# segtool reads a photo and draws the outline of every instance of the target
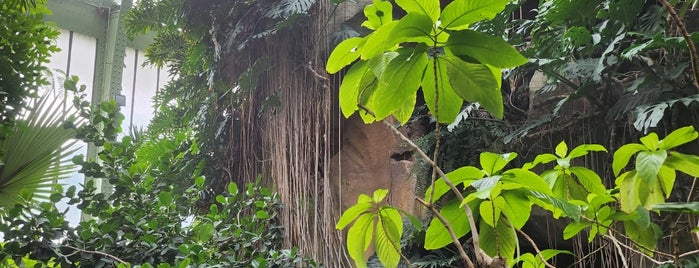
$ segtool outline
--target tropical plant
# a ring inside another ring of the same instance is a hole
[[[53,188],[73,171],[73,166],[68,156],[78,149],[74,146],[77,140],[73,139],[75,134],[73,130],[64,128],[64,120],[76,114],[76,109],[66,109],[66,102],[62,92],[55,92],[47,91],[38,98],[26,108],[13,128],[13,132],[5,139],[0,141],[0,150],[5,152],[0,162],[0,207],[6,210],[11,208],[16,204],[32,199],[48,200],[49,194],[53,192]]]

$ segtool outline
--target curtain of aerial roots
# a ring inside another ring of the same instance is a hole
[[[348,260],[341,242],[342,234],[333,227],[338,216],[337,193],[332,193],[329,174],[330,158],[337,148],[331,148],[337,138],[331,130],[337,123],[337,110],[331,107],[336,104],[336,94],[327,79],[323,78],[327,46],[325,24],[327,20],[328,1],[318,1],[309,22],[305,25],[298,27],[293,34],[278,36],[278,40],[270,43],[267,48],[270,58],[270,67],[261,87],[265,95],[278,94],[281,104],[263,116],[263,143],[264,169],[269,175],[284,204],[282,220],[286,229],[286,246],[298,247],[304,255],[311,257],[329,267],[346,266]]]

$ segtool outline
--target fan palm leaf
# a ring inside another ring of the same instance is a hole
[[[36,99],[36,104],[26,109],[23,115],[16,125],[13,133],[0,143],[0,149],[4,150],[3,159],[0,159],[0,208],[9,208],[20,202],[31,199],[46,200],[61,180],[67,178],[72,172],[74,167],[68,156],[76,151],[73,130],[62,127],[65,118],[76,113],[74,110],[66,109],[65,100],[62,95],[51,92],[47,92]]]

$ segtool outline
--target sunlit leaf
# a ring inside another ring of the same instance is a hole
[[[438,121],[441,123],[449,123],[453,122],[458,114],[460,113],[463,101],[456,93],[449,82],[449,78],[445,64],[441,58],[442,57],[436,57],[428,63],[422,83],[422,90],[426,104],[434,116],[436,109],[436,105],[435,100],[438,96]],[[437,97],[435,87],[438,87],[439,94]]]
[[[465,166],[467,167],[462,167],[446,174],[447,177],[457,188],[459,184],[482,178],[485,174],[480,169],[470,166]],[[444,181],[442,177],[435,182],[434,187],[434,198],[431,198],[433,186],[429,186],[425,193],[425,200],[437,200],[446,193],[450,191],[449,187]]]
[[[392,13],[392,9],[393,7],[390,1],[374,0],[373,4],[367,5],[364,9],[364,13],[368,20],[361,25],[372,30],[376,30],[387,23],[393,20]]]
[[[647,149],[643,145],[635,143],[630,143],[622,146],[614,153],[612,165],[615,176],[618,176],[621,171],[628,163],[633,155],[640,151],[643,151]]]
[[[441,15],[441,27],[448,29],[455,30],[466,29],[472,23],[493,18],[504,9],[509,0],[491,0],[487,1],[477,0],[455,0],[445,7]]]
[[[513,259],[518,242],[515,231],[509,222],[506,218],[501,218],[498,222],[497,226],[494,228],[481,221],[479,227],[479,236],[481,243],[481,248],[490,256],[501,256],[509,260]]]
[[[401,49],[396,57],[390,62],[386,68],[385,76],[381,77],[381,82],[385,84],[375,92],[374,107],[377,119],[383,119],[400,107],[405,101],[413,96],[419,87],[423,74],[428,62],[427,54],[423,51],[418,51],[414,49]]]
[[[512,68],[526,63],[527,59],[520,54],[516,49],[500,37],[495,37],[471,30],[465,30],[452,33],[449,38],[445,47],[456,55],[460,55],[467,56],[476,60],[481,63],[490,65],[499,68]]]
[[[440,214],[446,219],[457,238],[459,238],[465,235],[470,231],[470,227],[467,216],[464,210],[460,205],[459,200],[452,200],[440,210]],[[452,243],[451,237],[446,228],[438,218],[433,217],[425,233],[425,243],[424,248],[428,250],[439,249]]]
[[[433,23],[436,22],[439,17],[440,13],[440,1],[436,0],[396,0],[396,4],[400,6],[404,10],[408,13],[415,13],[427,15],[431,19]]]
[[[659,149],[664,150],[671,149],[697,139],[699,137],[699,133],[695,130],[693,126],[689,126],[680,128],[673,131],[669,134],[661,141],[660,140]]]
[[[328,59],[328,62],[326,66],[326,71],[331,74],[335,73],[339,71],[359,58],[360,54],[359,49],[361,45],[365,42],[365,39],[361,37],[353,37],[343,41],[333,50]]]
[[[498,82],[489,68],[482,64],[478,64],[468,63],[455,56],[444,56],[444,60],[451,85],[459,96],[465,100],[471,102],[477,102],[489,112],[498,118],[502,118],[504,110],[503,105],[501,92],[498,86]]]
[[[357,203],[351,207],[346,210],[341,216],[336,225],[336,229],[341,230],[343,229],[362,214],[366,212],[373,207],[373,203]]]
[[[645,151],[639,152],[636,158],[636,168],[638,176],[645,184],[652,184],[656,182],[656,178],[659,171],[664,162],[667,157],[667,151],[663,150],[651,152]]]
[[[375,218],[375,214],[364,214],[358,218],[356,222],[350,228],[347,235],[347,249],[350,256],[354,261],[357,267],[366,268],[367,266],[365,257],[365,253],[370,243],[374,228],[373,223]],[[369,241],[366,241],[368,236]]]

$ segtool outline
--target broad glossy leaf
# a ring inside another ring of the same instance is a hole
[[[466,62],[455,56],[445,56],[444,61],[446,65],[450,83],[458,95],[465,100],[471,102],[477,102],[489,112],[498,118],[502,118],[504,109],[500,89],[498,86],[499,83],[488,66],[481,64],[475,64]]]
[[[641,205],[639,194],[639,189],[641,180],[636,176],[636,172],[632,171],[633,172],[627,172],[623,174],[617,178],[619,185],[620,190],[619,195],[621,206],[621,210],[627,213],[633,212],[637,207]]]
[[[427,54],[423,51],[418,51],[414,49],[403,49],[399,51],[399,55],[389,62],[381,82],[385,85],[379,88],[374,94],[373,106],[376,114],[377,120],[381,120],[399,108],[405,103],[406,99],[411,98],[419,88],[423,73],[428,63]]]
[[[386,208],[382,208],[379,213],[379,220],[376,226],[375,246],[377,255],[382,264],[386,267],[397,267],[400,260],[400,254],[398,250],[400,249],[400,240],[402,232],[402,219],[398,211],[393,208],[388,207]]]
[[[487,175],[493,175],[499,173],[506,165],[517,157],[517,154],[513,152],[509,153],[497,154],[489,152],[482,152],[480,155],[480,163],[482,168]]]
[[[507,259],[510,264],[514,256],[518,240],[514,229],[506,218],[501,218],[498,222],[496,229],[481,221],[479,227],[479,236],[482,249],[490,256],[497,256],[499,255]]]
[[[333,74],[339,71],[359,58],[360,54],[359,50],[362,45],[365,41],[365,39],[361,37],[353,37],[343,41],[339,44],[335,48],[331,53],[328,59],[328,62],[326,66],[326,71],[331,74]]]
[[[486,199],[490,197],[492,191],[497,185],[502,176],[500,175],[493,176],[487,177],[471,182],[470,186],[473,186],[476,190],[476,192],[469,194],[463,201],[461,205],[465,205],[466,203],[471,201],[474,197],[480,199]]]
[[[660,140],[659,149],[664,150],[670,149],[684,144],[694,140],[699,137],[699,133],[695,130],[693,126],[687,126],[673,131],[669,134],[661,141]]]
[[[563,232],[563,237],[566,241],[567,240],[573,237],[579,233],[586,228],[591,226],[592,224],[589,222],[572,222],[566,226]]]
[[[561,141],[556,147],[555,150],[555,154],[559,157],[561,158],[566,157],[568,150],[567,143],[566,145],[565,141]]]
[[[347,209],[341,216],[336,225],[336,229],[341,230],[343,229],[362,214],[366,212],[373,207],[373,203],[358,203]]]
[[[502,194],[501,197],[505,199],[502,208],[502,212],[508,219],[512,224],[514,228],[521,229],[524,225],[529,219],[531,214],[532,206],[532,202],[528,198],[524,196],[520,193],[516,191],[509,191]]]
[[[482,33],[471,30],[464,30],[455,32],[450,35],[445,47],[456,55],[460,55],[467,56],[476,60],[481,63],[490,65],[499,68],[512,68],[526,63],[527,59],[523,56],[512,46],[500,37],[495,37]]]
[[[485,222],[489,225],[493,227],[497,224],[499,219],[502,212],[502,209],[505,205],[505,200],[500,196],[492,200],[486,200],[482,202],[479,207],[480,217],[481,215],[481,220]]]
[[[401,125],[404,125],[409,121],[413,114],[413,112],[415,108],[417,96],[417,92],[416,92],[411,96],[405,99],[403,103],[392,113],[395,118],[399,121]]]
[[[535,198],[535,199],[543,202],[552,206],[550,208],[544,207],[541,208],[548,209],[553,208],[561,211],[565,216],[569,217],[575,221],[579,221],[581,213],[581,207],[577,205],[572,204],[564,200],[556,198],[555,197],[538,192],[534,191],[530,191],[531,195],[530,199]]]
[[[392,12],[393,5],[388,1],[376,0],[370,5],[366,6],[364,10],[364,14],[367,18],[367,21],[363,22],[362,26],[366,27],[372,30],[376,30],[386,23],[393,21]]]
[[[618,176],[622,169],[626,166],[633,155],[640,151],[646,150],[646,147],[640,144],[634,143],[630,143],[622,146],[614,153],[612,165],[615,176]]]
[[[468,28],[469,24],[483,20],[494,18],[497,14],[503,10],[509,1],[507,0],[490,0],[486,1],[480,0],[455,0],[445,7],[441,15],[441,27],[446,29],[457,30]]]
[[[657,134],[655,133],[651,133],[649,134],[640,138],[641,143],[648,149],[651,150],[655,150],[658,148],[659,144],[659,139]]]
[[[665,160],[665,165],[669,167],[680,171],[694,177],[699,177],[699,156],[693,155],[684,154],[676,152],[670,152],[671,155],[667,157],[666,162]]]
[[[359,96],[364,89],[368,87],[373,83],[376,83],[376,79],[371,71],[367,62],[361,61],[353,65],[345,75],[339,89],[339,101],[341,110],[345,118],[349,118],[358,108]]]
[[[639,152],[636,158],[636,169],[638,172],[638,177],[646,184],[651,184],[656,182],[657,175],[667,156],[667,151],[662,150],[660,151],[655,151],[651,152],[645,151]]]
[[[366,41],[360,50],[361,58],[364,60],[371,59],[381,54],[386,50],[391,48],[389,42],[390,35],[398,23],[398,21],[392,21],[387,23],[375,31],[371,33],[365,37]]]
[[[464,210],[460,205],[459,200],[453,200],[446,205],[440,210],[440,214],[448,221],[457,238],[463,237],[465,235],[470,231],[470,227],[467,216]],[[425,249],[430,250],[442,248],[452,243],[451,237],[446,228],[438,218],[433,217],[425,233]]]
[[[523,167],[523,169],[531,169],[539,165],[540,164],[545,164],[556,160],[557,158],[555,155],[546,153],[547,154],[543,154],[537,155],[533,162],[526,163]]]
[[[429,109],[434,116],[436,110],[435,107],[435,98],[438,98],[438,121],[441,123],[449,123],[453,122],[458,114],[460,113],[463,101],[456,93],[449,82],[449,77],[447,73],[446,67],[441,57],[436,57],[429,61],[425,73],[422,83],[422,89],[425,101]],[[435,87],[438,86],[439,94],[437,97]],[[435,69],[437,75],[435,80]]]
[[[550,195],[553,194],[549,185],[544,179],[535,173],[525,169],[514,168],[507,171],[503,174],[511,175],[513,176],[506,176],[502,179],[514,182],[520,184],[527,189],[539,192]]]
[[[398,23],[394,28],[387,41],[387,45],[390,46],[404,42],[423,43],[428,46],[433,46],[434,42],[430,36],[433,28],[433,24],[430,18],[426,15],[415,13],[408,13],[407,15],[400,19]]]
[[[384,73],[388,65],[393,59],[399,55],[398,52],[391,51],[389,52],[385,52],[379,56],[371,58],[368,62],[371,70],[375,77],[380,80]]]
[[[366,268],[367,266],[364,254],[370,243],[371,236],[372,237],[374,228],[373,224],[376,214],[364,214],[358,218],[356,222],[349,229],[347,237],[347,249],[350,256],[354,261],[356,266],[359,268]],[[369,241],[366,241],[368,237]]]
[[[396,4],[408,13],[415,13],[427,15],[431,19],[434,24],[439,17],[440,13],[440,0],[396,0]]]
[[[665,196],[665,198],[669,198],[671,194],[675,181],[676,177],[676,173],[675,170],[664,165],[660,168],[658,175],[659,182]]]
[[[604,146],[597,144],[582,144],[572,149],[568,155],[568,158],[572,159],[583,156],[587,155],[590,152],[596,151],[600,151],[607,152],[606,148],[604,148]]]
[[[485,174],[479,169],[475,167],[470,166],[466,166],[457,169],[444,175],[458,188],[459,184],[482,178]],[[446,193],[450,191],[449,186],[444,182],[443,178],[439,178],[434,185],[434,200],[437,200]],[[432,200],[431,196],[432,194],[432,186],[430,186],[425,193],[425,200]]]
[[[583,167],[575,166],[577,167],[570,167],[569,169],[577,178],[579,183],[589,192],[594,193],[598,195],[604,195],[606,191],[606,187],[603,184],[599,175],[595,172],[587,168]]]

